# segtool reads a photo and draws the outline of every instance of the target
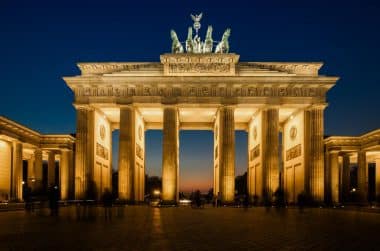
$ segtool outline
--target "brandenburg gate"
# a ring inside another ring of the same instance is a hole
[[[171,32],[172,42],[172,53],[162,54],[159,62],[132,62],[78,63],[82,75],[63,78],[75,95],[74,105],[77,111],[77,127],[75,157],[75,197],[79,199],[84,197],[89,186],[94,186],[100,191],[111,187],[112,131],[119,128],[119,199],[140,201],[144,199],[145,153],[145,130],[163,129],[162,176],[162,200],[177,202],[179,191],[179,130],[210,130],[214,132],[214,194],[221,196],[223,202],[233,202],[235,191],[235,129],[248,131],[248,193],[261,199],[270,198],[279,187],[281,179],[289,201],[294,203],[299,192],[307,192],[315,201],[324,201],[325,176],[324,159],[324,110],[327,105],[326,94],[339,78],[318,75],[323,63],[251,62],[240,62],[239,55],[229,52],[229,28],[214,50],[212,36],[212,26],[208,27],[205,42],[200,41],[198,34],[200,16],[194,16],[196,34],[193,38],[191,26],[184,48],[174,31]]]

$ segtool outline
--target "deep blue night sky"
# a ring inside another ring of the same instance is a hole
[[[179,36],[185,38],[188,26],[193,24],[188,14],[204,12],[202,35],[208,24],[213,25],[214,31],[213,36],[217,41],[226,27],[232,27],[232,34],[230,38],[231,51],[240,54],[242,61],[323,61],[325,65],[320,73],[342,77],[338,83],[328,94],[329,105],[325,114],[325,133],[329,135],[357,135],[380,127],[380,117],[377,112],[380,105],[380,78],[378,71],[380,36],[380,3],[376,1],[335,1],[173,1],[59,1],[28,1],[0,0],[0,80],[1,86],[0,99],[1,105],[0,114],[5,116],[43,133],[75,133],[75,111],[72,106],[73,96],[61,77],[80,74],[75,63],[86,61],[158,61],[161,54],[169,51],[171,43],[169,31],[173,27]],[[185,183],[197,179],[212,179],[212,132],[183,132],[181,136],[181,182]],[[151,174],[159,174],[161,169],[161,132],[149,131],[147,135],[147,171]],[[239,132],[237,136],[237,174],[243,173],[246,167],[246,134]]]

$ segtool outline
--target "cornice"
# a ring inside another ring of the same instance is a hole
[[[72,150],[75,139],[73,136],[64,134],[42,134],[38,132],[28,128],[14,121],[8,119],[0,115],[0,134],[7,135],[15,141],[24,143],[28,143],[34,145],[38,147],[44,148],[47,144],[51,146],[54,145],[54,147],[58,148],[62,145],[71,149]]]

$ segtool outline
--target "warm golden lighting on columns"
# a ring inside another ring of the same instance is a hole
[[[360,200],[363,202],[367,202],[368,186],[368,176],[367,178],[368,167],[366,157],[366,152],[364,151],[359,151],[358,154],[358,168],[357,175],[358,183],[358,187],[357,189],[360,196]]]
[[[262,112],[262,150],[263,158],[262,163],[263,169],[263,188],[264,192],[263,197],[271,201],[273,193],[279,188],[279,128],[279,112],[277,108],[268,108]]]
[[[35,178],[34,169],[34,155],[33,155],[28,159],[27,164],[27,186],[31,188],[32,189],[34,189]]]
[[[23,197],[23,196],[22,172],[23,165],[22,160],[22,153],[23,149],[22,144],[23,143],[15,141],[17,142],[13,142],[13,170],[12,175],[13,173],[12,189],[11,194],[12,192],[12,199],[17,199],[15,200],[21,201]]]
[[[163,119],[163,146],[162,169],[162,199],[165,201],[170,201],[174,202],[178,201],[178,194],[179,158],[179,128],[178,111],[176,107],[169,106],[164,108]]]
[[[133,194],[134,196],[133,187],[134,173],[135,149],[135,131],[134,129],[135,125],[134,112],[133,107],[126,106],[122,106],[120,109],[120,121],[119,144],[119,177],[118,175],[119,183],[119,193],[118,198],[124,200],[133,200]]]
[[[48,154],[48,187],[55,185],[55,153],[53,151],[49,151]]]
[[[77,106],[77,123],[76,142],[75,165],[75,199],[83,199],[85,195],[88,183],[91,176],[91,170],[94,164],[94,111],[91,107],[85,106]]]
[[[233,202],[235,193],[235,139],[234,116],[234,108],[226,106],[219,108],[218,114],[219,124],[219,131],[218,135],[219,141],[219,154],[220,152],[219,161],[219,190],[221,194],[221,198],[223,202]]]
[[[61,200],[66,200],[68,199],[69,189],[69,172],[72,155],[72,151],[65,149],[61,151],[59,171],[60,176],[59,181],[61,197]]]
[[[316,105],[312,107],[305,111],[305,170],[307,174],[308,181],[306,181],[306,190],[311,196],[314,201],[320,203],[324,201],[324,152],[323,137],[324,133],[323,116],[323,111],[326,105],[322,104],[320,105]]]
[[[35,156],[34,163],[35,182],[35,189],[38,190],[42,189],[43,171],[43,166],[42,168],[43,161],[42,150],[40,149],[36,149],[34,152],[34,158]]]
[[[343,156],[343,160],[342,177],[342,194],[341,199],[342,197],[343,202],[347,201],[348,199],[350,188],[350,157],[348,154],[344,154]]]
[[[380,199],[380,156],[378,156],[375,161],[376,164],[375,169],[375,194],[376,198]]]
[[[339,169],[338,152],[336,151],[331,151],[329,154],[329,166],[328,164],[329,170],[329,175],[328,188],[326,189],[330,189],[331,197],[331,202],[335,204],[339,203]]]

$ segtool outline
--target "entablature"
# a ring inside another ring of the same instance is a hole
[[[351,151],[367,151],[376,150],[380,149],[380,129],[378,129],[365,134],[358,136],[331,136],[325,139],[324,142],[327,151],[333,151],[338,150],[342,152]]]
[[[47,149],[57,149],[55,150],[67,149],[72,150],[74,147],[75,139],[72,135],[58,134],[45,135],[33,130],[26,127],[18,123],[4,117],[0,115],[0,140],[1,138],[7,141],[14,141],[21,142],[28,145],[38,148]]]

